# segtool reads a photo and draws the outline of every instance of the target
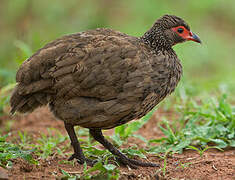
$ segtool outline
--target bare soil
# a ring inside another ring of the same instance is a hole
[[[146,168],[140,167],[137,169],[129,169],[126,167],[120,167],[119,169],[121,173],[120,179],[130,180],[139,179],[160,179],[201,180],[235,180],[235,148],[231,149],[228,149],[222,152],[214,149],[211,149],[205,152],[202,157],[196,151],[190,150],[186,150],[181,154],[175,154],[172,156],[167,158],[165,176],[161,170],[164,166],[164,161],[155,155],[147,155],[148,161],[157,163],[161,166],[157,168]],[[13,168],[7,171],[9,179],[60,179],[62,176],[61,169],[71,173],[83,174],[83,166],[78,164],[74,167],[69,164],[58,164],[62,160],[67,160],[68,154],[66,153],[64,157],[55,154],[46,160],[40,160],[40,166],[32,165],[20,159],[13,160]],[[31,136],[36,139],[41,133],[48,134],[47,128],[52,127],[58,129],[62,134],[67,135],[63,125],[63,122],[55,119],[47,108],[40,108],[30,114],[11,117],[0,117],[0,126],[11,119],[14,119],[14,123],[11,129],[12,136],[16,139],[18,138],[18,131],[25,131]],[[160,137],[163,135],[156,126],[157,122],[160,121],[162,116],[172,116],[172,114],[158,110],[149,121],[149,122],[142,127],[137,133],[148,139]],[[135,144],[139,146],[144,146],[142,142],[136,139],[130,138],[128,143],[125,147]],[[109,130],[104,133],[108,135],[113,133],[113,130]],[[70,153],[72,153],[72,148],[70,148]],[[70,143],[69,140],[65,143]],[[102,148],[100,145],[98,148]]]

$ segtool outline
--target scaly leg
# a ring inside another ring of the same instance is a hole
[[[147,162],[143,162],[131,159],[127,157],[122,153],[114,146],[107,140],[104,137],[102,133],[101,129],[90,129],[90,133],[94,138],[96,140],[100,143],[113,154],[118,157],[118,160],[122,163],[126,165],[128,165],[133,168],[137,168],[137,166],[148,167],[157,167],[160,165],[156,164]]]
[[[71,142],[71,144],[74,150],[74,154],[68,159],[69,161],[74,159],[75,158],[76,158],[79,164],[84,164],[85,161],[88,164],[86,165],[92,166],[94,165],[96,161],[94,161],[90,159],[85,158],[85,157],[81,148],[80,145],[79,140],[78,142],[77,137],[74,130],[74,126],[70,124],[66,123],[64,123],[65,127],[66,130],[70,138]]]

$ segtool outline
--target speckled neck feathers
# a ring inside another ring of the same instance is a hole
[[[145,33],[141,38],[145,44],[146,44],[152,48],[157,51],[157,50],[161,50],[170,49],[171,47],[172,46],[170,41],[166,39],[160,27],[154,26],[151,29]]]
[[[156,51],[161,50],[159,51],[169,50],[167,51],[172,51],[172,46],[177,43],[185,41],[182,39],[180,39],[171,32],[171,28],[179,26],[181,26],[181,25],[185,27],[189,30],[190,29],[187,23],[179,17],[171,15],[166,15],[156,21],[152,27],[141,37],[141,40],[146,44],[152,48]]]

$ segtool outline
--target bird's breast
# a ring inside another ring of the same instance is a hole
[[[151,79],[148,88],[146,88],[143,96],[143,100],[140,107],[136,113],[136,117],[140,118],[145,115],[150,111],[168,95],[172,93],[175,89],[177,85],[180,80],[182,73],[182,67],[179,60],[178,59],[173,57],[174,58],[165,58],[161,61],[158,61],[155,65],[153,62],[152,67],[152,71],[150,75]]]

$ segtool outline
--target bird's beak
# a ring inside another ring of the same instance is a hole
[[[194,42],[202,43],[199,37],[195,34],[191,32],[190,33],[190,34],[188,38],[187,39],[187,40],[196,41]]]

